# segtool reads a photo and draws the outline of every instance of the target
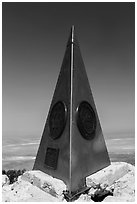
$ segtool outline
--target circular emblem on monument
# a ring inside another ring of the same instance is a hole
[[[50,136],[53,138],[51,139],[56,139],[60,137],[65,127],[67,114],[67,109],[65,103],[64,103],[61,101],[60,101],[56,103],[53,107],[50,114],[49,120]]]
[[[83,103],[82,101],[78,107],[77,112],[77,125],[79,130],[81,134],[85,139],[90,140],[94,138],[96,129],[96,117],[95,113],[93,109],[89,103],[85,101],[83,101]]]

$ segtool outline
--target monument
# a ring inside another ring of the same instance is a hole
[[[72,26],[70,35],[68,40],[64,57],[59,76],[49,111],[36,158],[33,169],[42,171],[52,176],[62,180],[66,183],[68,190],[68,195],[70,198],[78,192],[86,190],[85,177],[94,173],[111,164],[110,162],[102,131],[97,112],[93,97],[88,80],[81,54],[77,38],[75,33],[74,26]]]

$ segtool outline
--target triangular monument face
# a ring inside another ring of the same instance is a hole
[[[104,139],[98,116],[96,108],[88,80],[77,39],[74,32],[74,26],[72,26],[71,33],[67,45],[61,69],[48,115],[46,123],[38,151],[33,169],[42,171],[46,173],[62,180],[66,183],[69,193],[70,194],[79,190],[85,186],[85,177],[111,164],[110,162]]]

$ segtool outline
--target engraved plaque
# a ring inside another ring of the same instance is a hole
[[[59,152],[59,149],[51,148],[48,147],[46,152],[45,163],[46,166],[55,170],[57,169],[57,165]]]
[[[93,109],[89,103],[85,101],[81,102],[77,110],[77,125],[79,130],[81,134],[85,139],[89,140],[93,139],[95,135],[96,125],[96,118],[95,113]]]
[[[51,139],[56,139],[60,137],[65,127],[66,121],[67,111],[67,107],[66,109],[65,103],[64,103],[60,101],[56,103],[53,107],[51,111],[51,112],[49,120],[50,136],[53,138]]]

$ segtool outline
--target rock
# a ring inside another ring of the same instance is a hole
[[[49,194],[45,192],[44,196],[39,195],[36,197],[37,196],[28,199],[23,201],[26,202],[59,202],[59,200]]]
[[[29,171],[24,173],[19,179],[19,180],[21,179],[29,182],[35,186],[39,187],[39,188],[48,193],[52,195],[52,196],[59,197],[63,199],[63,191],[66,190],[66,186],[63,181],[52,177],[52,176],[46,174],[38,170],[39,171]]]
[[[94,195],[97,190],[97,189],[92,187],[88,192],[89,197],[90,196]]]
[[[92,198],[86,194],[81,194],[79,198],[74,201],[75,202],[94,202],[90,199]]]
[[[78,197],[74,197],[74,202],[92,202],[97,201],[97,202],[101,201],[106,202],[124,202],[131,201],[129,202],[135,201],[135,167],[129,164],[122,162],[116,162],[118,163],[113,163],[108,167],[86,178],[87,184],[90,188],[90,190],[82,194]],[[24,173],[24,175],[18,177],[18,181],[10,185],[3,185],[2,190],[2,200],[5,202],[61,202],[67,202],[64,198],[63,191],[66,191],[66,186],[63,181],[52,177],[40,171],[29,171]]]
[[[60,200],[41,190],[38,187],[34,186],[28,182],[26,181],[21,180],[17,182],[16,182],[9,188],[13,190],[7,191],[4,189],[3,188],[2,197],[2,201],[5,202],[28,202],[33,201],[35,202],[40,201],[47,202],[45,201],[54,202],[59,202]]]
[[[7,175],[2,175],[2,187],[5,185],[9,185],[10,183],[10,181]]]
[[[114,191],[114,186],[113,185],[111,186],[106,187],[106,191],[107,190],[113,193]]]
[[[9,187],[10,189],[5,188],[1,189],[3,190],[2,193],[2,201],[4,202],[8,201],[11,202],[15,202],[21,200],[23,200],[29,197],[30,196],[30,197],[32,196],[28,194],[30,193],[27,192],[29,188],[29,183],[27,182],[28,183],[24,182],[21,182],[17,183],[17,182],[11,185],[9,185]]]
[[[127,194],[130,198],[130,196],[135,197],[135,178],[134,171],[132,171],[128,173],[115,182],[113,186],[114,190],[113,195],[117,197],[121,197],[119,196],[123,197],[126,196],[127,198]]]
[[[109,202],[109,200],[115,201],[134,201],[135,193],[135,174],[134,176],[135,167],[131,165],[124,162],[115,162],[117,163],[113,163],[108,167],[86,178],[86,180],[87,186],[91,187],[91,188],[88,193],[94,201],[102,201],[104,198],[104,201]]]
[[[111,195],[112,197],[113,193],[105,189],[99,188],[101,189],[96,190],[94,194],[92,196],[91,194],[91,199],[95,202],[102,202],[104,199],[106,197],[110,195]]]
[[[108,196],[101,202],[134,202],[134,198],[126,196],[122,197]]]
[[[86,178],[86,182],[87,186],[92,187],[94,182],[94,184],[100,184],[108,186],[112,185],[114,182],[126,174],[130,171],[132,171],[133,167],[133,166],[127,163],[123,162],[111,162],[113,163],[109,166],[91,175]]]
[[[104,183],[101,183],[100,186],[100,188],[105,189],[109,187],[108,184]]]

